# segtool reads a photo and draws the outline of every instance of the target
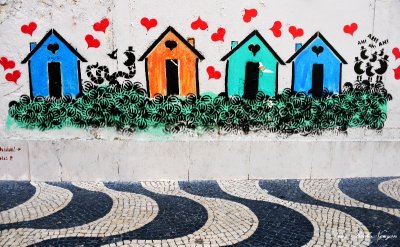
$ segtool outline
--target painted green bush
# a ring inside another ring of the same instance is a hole
[[[20,128],[47,130],[68,127],[112,127],[125,133],[130,133],[147,130],[151,127],[162,127],[165,132],[172,133],[188,130],[215,131],[221,130],[226,132],[239,131],[245,132],[262,130],[289,134],[302,133],[319,133],[324,130],[334,130],[345,131],[350,127],[364,127],[377,130],[382,129],[386,120],[387,102],[391,97],[383,87],[366,88],[349,86],[344,93],[339,95],[326,95],[322,98],[312,98],[302,93],[294,94],[288,89],[275,97],[266,96],[262,93],[258,93],[257,98],[253,100],[244,99],[240,97],[228,97],[221,95],[215,97],[190,95],[183,98],[173,96],[165,97],[159,95],[152,99],[148,98],[146,92],[139,83],[127,82],[123,85],[96,86],[92,84],[87,84],[81,97],[75,99],[68,97],[57,99],[39,97],[31,98],[27,95],[21,96],[20,100],[11,102],[9,106],[9,115]]]

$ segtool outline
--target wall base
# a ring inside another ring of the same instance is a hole
[[[298,141],[283,140],[233,141],[228,140],[198,141],[172,141],[168,142],[154,141],[122,141],[82,140],[42,141],[29,140],[25,141],[1,141],[0,180],[64,181],[132,181],[155,180],[201,180],[232,179],[304,179],[366,177],[400,176],[399,156],[400,140],[358,141],[318,141],[312,140]]]

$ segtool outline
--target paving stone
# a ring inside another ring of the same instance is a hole
[[[48,183],[0,182],[0,246],[169,246],[305,246],[400,246],[400,178],[369,178],[367,179],[300,180],[261,180],[186,182],[103,183]]]

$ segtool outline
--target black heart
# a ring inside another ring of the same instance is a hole
[[[260,47],[259,45],[255,45],[251,44],[252,45],[249,45],[248,49],[252,52],[254,56],[260,51]]]
[[[169,40],[170,41],[167,41],[165,42],[165,46],[171,50],[171,51],[177,47],[177,42]]]
[[[59,50],[59,46],[56,42],[55,44],[49,44],[47,48],[47,49],[53,53],[54,54]]]
[[[312,50],[317,56],[318,57],[324,50],[325,49],[321,46],[314,46],[313,45]]]

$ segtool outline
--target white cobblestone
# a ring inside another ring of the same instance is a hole
[[[350,244],[353,246],[357,246],[361,244],[369,245],[370,241],[370,235],[368,229],[360,222],[356,219],[345,213],[334,209],[315,205],[297,203],[280,199],[269,194],[259,186],[259,181],[254,181],[248,180],[246,181],[221,181],[219,182],[221,189],[230,194],[239,197],[251,200],[264,201],[281,205],[294,210],[305,216],[312,224],[314,228],[314,235],[306,246],[331,246],[331,244],[335,244],[339,245],[344,244]],[[341,228],[346,228],[347,230],[343,232],[345,235],[343,239],[339,237]],[[335,220],[339,218],[339,222]],[[326,237],[327,234],[329,238]]]
[[[369,209],[382,211],[400,218],[400,209],[379,207],[377,206],[364,203],[350,197],[342,192],[339,187],[340,179],[332,179],[330,180],[304,180],[300,182],[300,187],[304,192],[312,197],[325,202],[332,203],[344,206],[356,207]]]
[[[70,191],[59,187],[50,185],[46,183],[31,183],[36,189],[35,194],[28,201],[8,210],[0,212],[0,224],[6,224],[33,220],[41,218],[55,213],[67,206],[71,200],[73,195]]]
[[[383,193],[392,198],[398,201],[400,201],[400,178],[398,178],[396,179],[390,180],[379,184],[379,190]]]
[[[254,233],[258,226],[258,220],[255,214],[249,209],[243,205],[234,202],[221,199],[202,197],[190,194],[180,189],[178,182],[147,182],[142,183],[145,188],[153,192],[166,195],[171,195],[183,197],[197,202],[206,208],[208,215],[208,219],[205,225],[197,231],[185,237],[172,239],[162,240],[161,244],[175,244],[178,246],[203,246],[207,245],[214,246],[223,246],[238,243],[246,239]],[[140,244],[139,240],[132,240],[130,243],[123,246],[145,246]],[[198,239],[202,240],[202,244],[196,243]],[[241,231],[247,233],[242,235]]]
[[[87,190],[103,192],[111,197],[113,201],[113,205],[109,213],[102,218],[87,224],[73,228],[63,229],[51,229],[47,230],[43,229],[33,229],[21,228],[8,230],[7,234],[3,234],[0,231],[0,242],[5,240],[6,246],[13,244],[21,247],[31,245],[48,239],[68,237],[103,237],[120,234],[138,229],[150,222],[158,215],[158,207],[155,201],[145,196],[132,193],[114,191],[107,188],[101,183],[76,183],[75,185]],[[102,231],[102,227],[106,229],[112,225],[114,230],[112,232]],[[40,236],[41,231],[45,231],[48,235],[44,237]],[[14,238],[12,234],[18,234],[19,238]]]

